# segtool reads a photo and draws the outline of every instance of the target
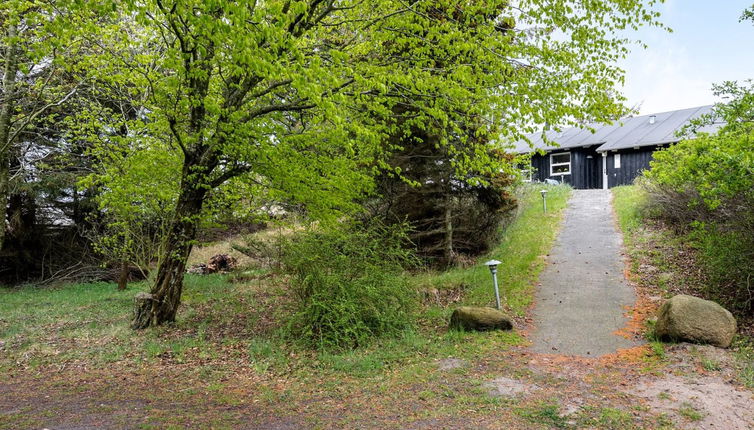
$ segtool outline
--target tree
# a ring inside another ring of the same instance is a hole
[[[139,328],[174,320],[180,299],[185,262],[191,248],[204,205],[211,192],[236,176],[247,173],[259,181],[276,181],[280,189],[297,196],[312,209],[316,206],[337,207],[339,196],[364,187],[359,185],[361,175],[352,160],[341,157],[345,152],[358,152],[358,145],[349,134],[359,132],[340,122],[335,112],[338,93],[353,79],[334,67],[326,68],[322,62],[336,62],[343,71],[349,68],[326,43],[338,44],[353,36],[317,25],[331,14],[347,11],[330,2],[315,2],[309,7],[300,3],[237,4],[229,2],[182,2],[166,3],[158,1],[145,3],[127,2],[129,12],[135,14],[139,40],[131,43],[144,49],[143,62],[133,63],[130,58],[116,58],[112,75],[148,86],[151,91],[148,124],[157,138],[167,136],[168,150],[181,165],[173,220],[165,241],[165,253],[158,269],[151,297],[143,303],[132,326]],[[322,34],[312,38],[315,27]],[[354,142],[350,149],[341,143]],[[150,140],[144,139],[141,144],[148,146]],[[342,186],[335,179],[346,179]],[[310,143],[317,140],[323,142],[315,146]]]
[[[396,148],[389,138],[434,125],[441,131],[437,142],[453,153],[452,162],[459,176],[471,171],[496,171],[506,163],[489,156],[488,139],[468,139],[467,120],[487,120],[486,126],[475,128],[471,133],[519,139],[535,124],[605,118],[623,109],[609,91],[623,75],[612,63],[626,53],[628,40],[613,35],[619,31],[655,21],[656,15],[637,0],[601,0],[583,6],[581,2],[528,0],[512,8],[507,1],[461,2],[457,1],[323,0],[298,1],[276,0],[263,2],[134,0],[122,2],[104,1],[93,12],[124,17],[119,23],[129,29],[127,38],[105,37],[102,51],[89,72],[102,81],[146,90],[146,108],[140,120],[150,136],[128,135],[142,146],[159,149],[177,161],[178,171],[154,171],[179,177],[172,220],[151,295],[141,298],[132,327],[141,328],[173,321],[180,302],[183,273],[207,200],[222,192],[224,183],[240,176],[280,197],[295,201],[309,213],[325,216],[343,212],[372,188],[371,174],[389,167],[384,160]],[[98,31],[82,19],[79,26],[90,32]],[[520,26],[504,32],[499,28]]]
[[[483,2],[459,5],[455,2],[418,3],[414,4],[414,13],[397,22],[390,22],[377,28],[386,32],[377,48],[386,57],[404,59],[398,66],[404,80],[394,80],[386,101],[392,111],[396,130],[389,138],[393,154],[390,162],[400,173],[386,172],[379,180],[379,192],[384,196],[375,209],[388,222],[409,220],[414,228],[412,236],[422,255],[449,265],[461,254],[484,252],[511,203],[506,198],[503,185],[514,175],[515,159],[490,150],[500,133],[504,140],[520,138],[521,131],[535,123],[559,123],[564,121],[579,124],[620,116],[619,97],[611,101],[613,84],[620,72],[609,64],[622,54],[622,41],[608,39],[597,27],[614,29],[611,16],[598,11],[584,20],[578,18],[583,12],[570,2],[557,2],[532,14],[524,8],[518,13],[505,2]],[[603,3],[592,6],[605,12],[617,5]],[[535,8],[537,2],[529,2],[527,6]]]
[[[65,25],[56,18],[53,2],[22,0],[8,0],[0,4],[0,69],[2,73],[0,116],[0,251],[5,246],[7,231],[8,205],[14,187],[13,182],[21,176],[25,153],[21,144],[25,140],[34,139],[28,132],[52,110],[66,103],[77,91],[77,83],[66,80],[63,56],[76,49],[65,47],[66,40],[57,30]]]
[[[516,174],[507,170],[494,174],[489,172],[467,171],[464,176],[458,174],[452,162],[457,155],[449,152],[446,147],[437,145],[437,136],[415,132],[409,138],[413,141],[390,159],[390,164],[401,170],[400,176],[393,174],[382,174],[377,182],[380,197],[370,202],[368,216],[377,218],[388,224],[408,222],[412,228],[408,234],[419,255],[428,263],[437,266],[453,265],[460,260],[486,252],[499,238],[500,227],[517,205],[510,191]],[[492,155],[497,163],[510,164],[514,158],[497,150]]]

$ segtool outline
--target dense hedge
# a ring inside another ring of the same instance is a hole
[[[652,212],[684,230],[700,252],[701,259],[711,277],[708,293],[741,312],[750,313],[754,310],[754,224],[754,132],[738,127],[730,132],[728,127],[718,135],[704,135],[696,139],[684,141],[667,149],[655,153],[650,172],[645,173],[645,180],[641,182],[649,194]]]

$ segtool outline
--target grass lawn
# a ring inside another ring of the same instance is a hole
[[[259,270],[244,274],[244,282],[233,282],[233,275],[186,276],[182,305],[175,324],[135,333],[128,328],[134,294],[148,288],[146,283],[132,283],[127,291],[117,291],[113,283],[72,284],[41,288],[29,286],[0,290],[0,367],[4,383],[33,374],[53,374],[56,381],[69,369],[86,369],[108,379],[120,372],[130,375],[134,372],[167,374],[180,373],[182,391],[172,396],[177,401],[191,403],[198,393],[203,393],[219,404],[242,402],[241,389],[231,382],[236,374],[252,381],[256,391],[255,404],[274,416],[294,414],[309,395],[338,399],[352,392],[370,391],[399,393],[418,384],[424,387],[409,397],[439,404],[434,414],[443,415],[464,409],[485,406],[502,407],[498,399],[488,397],[476,381],[459,389],[444,385],[436,371],[436,361],[450,357],[467,362],[487,359],[525,341],[515,332],[467,333],[446,330],[449,315],[455,305],[494,305],[490,273],[482,263],[491,257],[504,262],[499,269],[500,286],[508,311],[523,316],[532,299],[533,287],[556,233],[570,188],[548,186],[548,213],[543,214],[539,187],[527,186],[520,190],[518,216],[501,234],[501,245],[469,267],[442,272],[424,272],[410,275],[417,289],[435,289],[441,297],[453,297],[439,302],[429,300],[422,306],[417,327],[396,338],[378,340],[368,347],[346,352],[308,351],[286,338],[282,315],[290,308],[285,278]],[[175,417],[163,411],[143,420],[142,425],[178,425],[202,412],[204,422],[233,427],[234,418],[196,407]],[[114,398],[138,397],[140,390],[133,386]],[[13,424],[30,414],[22,413],[3,418]],[[149,396],[159,403],[157,393],[166,387],[156,387]],[[460,378],[469,368],[450,371]],[[69,389],[71,380],[65,378],[57,382]],[[44,425],[44,419],[29,424]]]
[[[259,279],[232,283],[233,277],[224,275],[186,275],[181,309],[175,324],[134,334],[128,327],[134,293],[148,289],[146,282],[132,283],[127,291],[118,291],[112,283],[71,284],[41,288],[30,286],[0,290],[0,335],[5,353],[0,359],[0,366],[4,371],[82,361],[94,367],[121,361],[135,363],[148,362],[167,355],[178,361],[210,357],[223,345],[242,345],[243,355],[250,365],[264,369],[274,367],[279,369],[304,365],[279,352],[297,349],[296,345],[283,340],[278,322],[288,300],[284,277],[265,277],[266,271],[256,270]],[[511,312],[522,316],[532,299],[532,288],[556,233],[561,211],[569,193],[569,188],[548,186],[548,213],[543,215],[538,188],[527,187],[521,192],[518,217],[503,231],[499,246],[472,266],[443,272],[424,272],[412,276],[412,283],[421,289],[432,288],[439,290],[457,289],[459,293],[455,302],[440,304],[430,302],[422,309],[419,327],[400,338],[379,341],[373,347],[338,355],[316,354],[320,361],[314,367],[361,373],[370,369],[378,371],[388,364],[420,355],[464,354],[466,350],[477,351],[485,345],[492,347],[500,341],[510,344],[521,341],[515,333],[502,333],[482,336],[449,332],[443,329],[455,305],[495,305],[489,270],[482,263],[491,257],[503,261],[498,273],[501,292]],[[298,351],[309,359],[312,352]],[[467,348],[467,343],[476,343],[475,348]]]
[[[380,429],[431,428],[579,429],[669,429],[730,412],[703,410],[690,399],[638,399],[630,387],[659,380],[668,365],[677,373],[690,373],[691,380],[718,374],[729,379],[731,367],[725,356],[707,356],[709,351],[659,345],[653,356],[624,357],[620,354],[592,360],[534,354],[526,349],[527,314],[538,275],[556,235],[570,188],[549,186],[548,214],[542,212],[538,186],[523,188],[518,218],[503,231],[501,245],[469,266],[444,272],[410,273],[412,286],[425,293],[416,327],[396,337],[380,339],[355,351],[328,352],[306,349],[287,337],[283,318],[292,309],[287,277],[254,268],[240,275],[187,276],[177,323],[136,333],[128,329],[133,296],[148,285],[132,284],[128,291],[118,292],[113,284],[100,283],[38,288],[28,286],[0,291],[0,428],[140,428],[145,429],[224,428],[369,428]],[[446,330],[450,313],[456,305],[492,305],[494,301],[489,270],[481,264],[488,258],[501,259],[500,282],[508,311],[517,316],[516,332],[469,333]],[[617,189],[616,208],[623,226],[633,225],[627,243],[633,268],[646,263],[645,247],[630,245],[644,242],[634,205],[622,198],[633,195],[633,189]],[[739,404],[736,414],[742,416],[752,408]],[[741,368],[741,374],[753,375],[751,368]]]

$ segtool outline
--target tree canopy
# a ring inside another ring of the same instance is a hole
[[[359,200],[374,189],[373,176],[383,171],[401,172],[388,164],[391,154],[412,144],[410,136],[417,130],[431,129],[458,176],[484,181],[485,173],[511,172],[511,158],[491,156],[490,145],[503,140],[516,140],[543,123],[571,124],[609,119],[624,111],[621,97],[614,89],[624,75],[615,62],[627,53],[632,41],[622,35],[643,25],[659,25],[653,1],[627,0],[572,1],[524,0],[512,5],[509,1],[285,0],[255,1],[159,0],[93,1],[62,0],[53,2],[13,2],[48,6],[43,16],[54,17],[55,33],[82,46],[68,72],[89,87],[87,102],[69,122],[67,141],[85,141],[100,164],[86,184],[98,189],[102,210],[121,222],[154,203],[167,204],[171,212],[154,287],[141,306],[133,326],[139,328],[174,320],[180,299],[185,262],[210,201],[229,199],[253,200],[257,196],[291,204],[309,215],[332,220],[358,207]],[[4,25],[4,52],[11,52],[16,39],[12,26]]]

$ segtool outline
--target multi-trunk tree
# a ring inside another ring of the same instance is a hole
[[[164,251],[151,292],[140,300],[132,327],[141,328],[173,321],[180,302],[185,265],[208,200],[230,191],[229,182],[242,180],[279,198],[295,202],[310,214],[336,216],[373,188],[372,175],[388,168],[389,154],[411,144],[410,131],[432,129],[459,178],[471,172],[496,172],[509,167],[505,157],[490,157],[490,136],[516,140],[538,123],[561,123],[610,117],[622,109],[612,90],[623,74],[613,63],[625,53],[628,42],[615,34],[629,28],[652,22],[657,17],[640,0],[562,1],[528,0],[512,5],[507,1],[276,0],[264,1],[148,0],[86,3],[76,22],[81,33],[103,33],[100,52],[90,58],[90,77],[144,94],[145,107],[127,139],[132,149],[159,152],[175,162],[155,165],[152,177],[166,176],[177,183],[172,217],[164,243]],[[119,31],[94,23],[93,17],[109,14]],[[482,125],[469,128],[470,120]]]

